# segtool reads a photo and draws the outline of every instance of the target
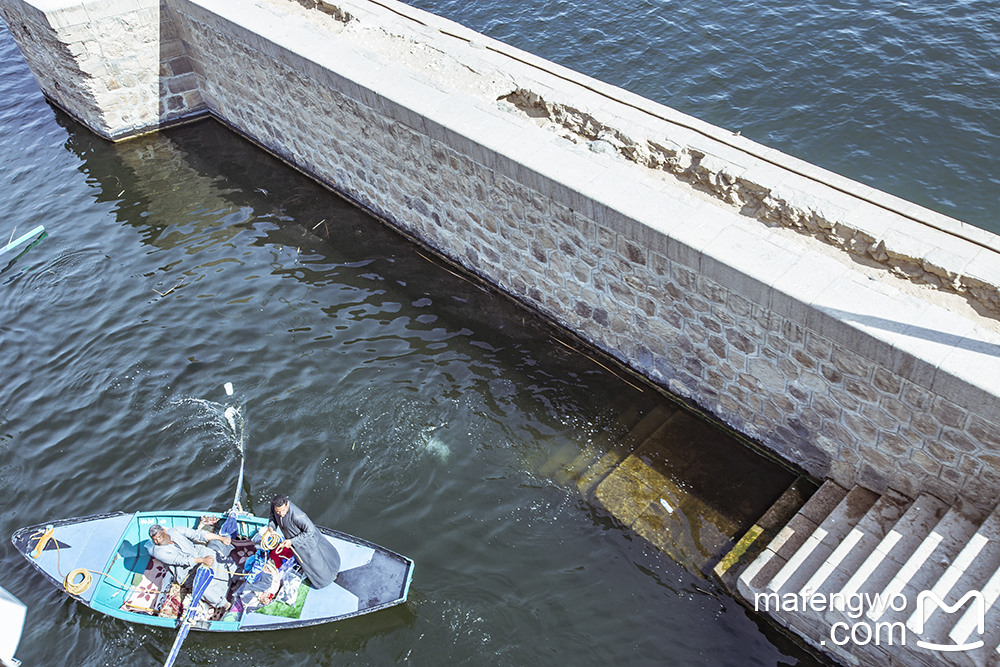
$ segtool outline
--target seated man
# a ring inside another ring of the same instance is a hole
[[[195,567],[202,564],[213,569],[213,578],[203,596],[205,602],[213,607],[227,609],[229,605],[226,598],[229,586],[230,574],[228,569],[216,564],[217,556],[223,561],[227,560],[231,541],[230,537],[184,527],[163,528],[159,525],[152,525],[148,531],[153,544],[149,549],[151,556],[166,565],[176,583],[183,584]],[[208,546],[195,543],[203,540]]]
[[[276,494],[272,501],[268,528],[279,530],[284,540],[278,547],[278,551],[287,546],[291,546],[312,587],[318,589],[325,587],[335,580],[339,572],[341,559],[336,547],[318,530],[309,517],[283,494]]]

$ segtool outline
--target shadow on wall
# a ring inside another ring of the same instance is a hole
[[[208,110],[200,91],[199,76],[195,69],[195,63],[187,54],[177,29],[177,25],[170,10],[165,3],[160,3],[159,8],[159,117],[161,126],[206,114]]]
[[[1000,346],[967,336],[910,324],[893,320],[836,309],[823,309],[837,319],[854,322],[865,326],[879,329],[907,337],[916,338],[940,344],[944,348],[957,348],[993,357],[1000,357]]]

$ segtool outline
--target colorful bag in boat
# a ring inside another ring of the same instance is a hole
[[[158,615],[164,618],[178,618],[183,610],[183,604],[184,592],[180,584],[172,582],[166,594]]]
[[[245,579],[246,583],[251,584],[256,582],[259,578],[267,562],[267,552],[262,549],[258,549],[254,554],[247,558],[243,565],[243,569],[248,575]]]

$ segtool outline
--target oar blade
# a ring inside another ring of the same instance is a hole
[[[165,662],[163,667],[172,667],[174,664],[179,654],[181,646],[190,629],[191,625],[184,622],[173,644]]]
[[[236,537],[238,530],[238,524],[235,511],[230,511],[222,527],[219,531],[219,534],[232,538]]]
[[[196,572],[194,581],[192,587],[192,597],[187,612],[186,620],[190,622],[194,620],[194,616],[198,606],[203,596],[212,580],[213,576],[212,570],[208,567],[200,566]]]
[[[192,596],[184,617],[183,623],[165,662],[163,667],[172,667],[178,656],[182,644],[193,624],[197,608],[213,577],[212,569],[201,565],[196,572],[192,587]]]

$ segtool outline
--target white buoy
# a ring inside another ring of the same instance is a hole
[[[228,396],[232,396],[234,391],[233,386],[231,382],[227,382],[224,384],[224,388]]]

